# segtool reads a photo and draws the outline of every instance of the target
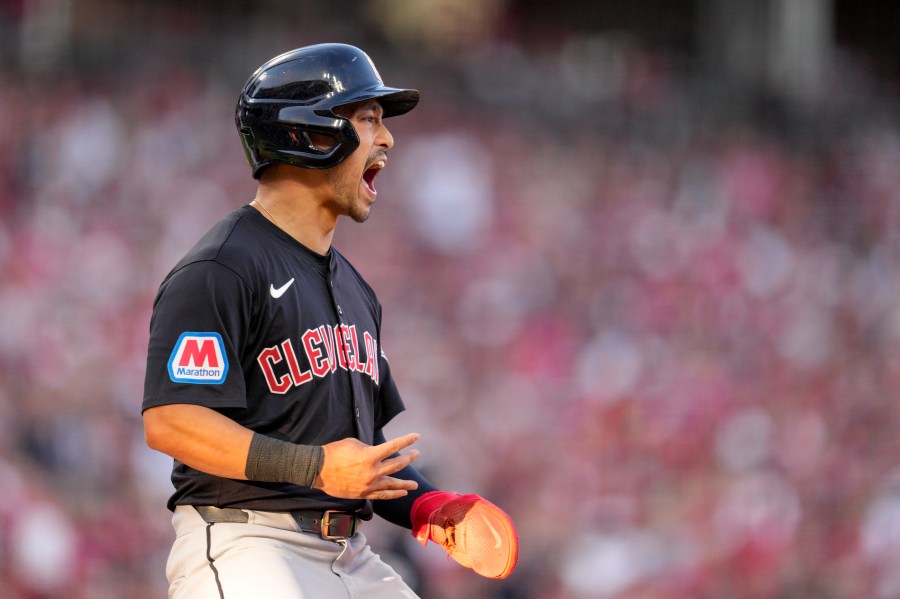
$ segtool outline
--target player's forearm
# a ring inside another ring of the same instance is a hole
[[[199,406],[184,404],[172,404],[148,409],[143,414],[146,444],[151,448],[169,455],[191,467],[210,474],[227,478],[246,480],[247,458],[253,432],[213,410]]]
[[[318,488],[333,496],[354,499],[393,499],[417,488],[415,482],[392,478],[391,474],[407,466],[416,459],[418,452],[414,450],[404,455],[386,459],[417,441],[418,435],[410,434],[375,447],[368,446],[353,438],[332,442],[323,447],[296,444],[263,436],[208,408],[187,404],[172,404],[147,409],[144,413],[145,438],[148,446],[171,456],[193,468],[214,475],[233,479],[288,483]]]
[[[391,500],[372,501],[373,509],[377,515],[394,524],[409,529],[413,528],[410,516],[413,504],[420,496],[438,489],[413,466],[408,466],[395,474],[395,478],[417,481],[418,485],[416,489],[409,491],[407,495]]]

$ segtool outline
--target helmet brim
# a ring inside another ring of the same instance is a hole
[[[383,117],[387,118],[404,114],[415,108],[419,101],[420,94],[418,90],[410,89],[404,89],[382,86],[363,90],[355,94],[343,97],[341,103],[333,107],[335,108],[375,98],[381,105],[384,111]]]

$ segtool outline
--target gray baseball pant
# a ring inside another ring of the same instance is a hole
[[[218,522],[209,525],[192,506],[177,506],[172,520],[176,536],[166,567],[170,599],[254,599],[267,598],[290,599],[419,599],[395,571],[372,552],[364,535],[358,531],[353,537],[336,541],[323,539],[313,534],[302,532],[291,514],[246,510],[250,520],[246,523]]]

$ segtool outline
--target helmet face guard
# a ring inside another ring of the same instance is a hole
[[[245,83],[236,108],[235,121],[254,177],[258,179],[263,169],[274,163],[284,163],[305,168],[326,169],[335,166],[348,157],[359,145],[359,139],[351,122],[335,113],[334,108],[374,98],[382,105],[385,118],[404,114],[416,106],[420,95],[417,90],[386,87],[370,58],[360,49],[346,44],[320,44],[291,51],[274,58],[260,67]],[[310,133],[328,136],[335,143],[326,149],[315,146],[309,137]]]

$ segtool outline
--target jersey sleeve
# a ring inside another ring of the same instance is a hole
[[[405,410],[405,407],[393,378],[391,375],[389,365],[383,354],[380,359],[382,380],[380,388],[378,401],[376,405],[375,422],[376,429],[382,428],[396,416]]]
[[[390,365],[383,347],[378,347],[378,366],[381,376],[381,380],[375,414],[375,427],[378,431],[399,414],[405,410],[405,406],[391,372]],[[378,325],[378,335],[381,340],[382,307],[374,297],[374,291],[372,293],[376,306],[376,313]]]
[[[252,306],[252,291],[232,270],[212,261],[201,261],[186,265],[169,276],[159,289],[152,314],[142,410],[161,405],[180,403],[199,405],[215,409],[246,407],[246,387],[240,358],[242,345],[246,341]]]

